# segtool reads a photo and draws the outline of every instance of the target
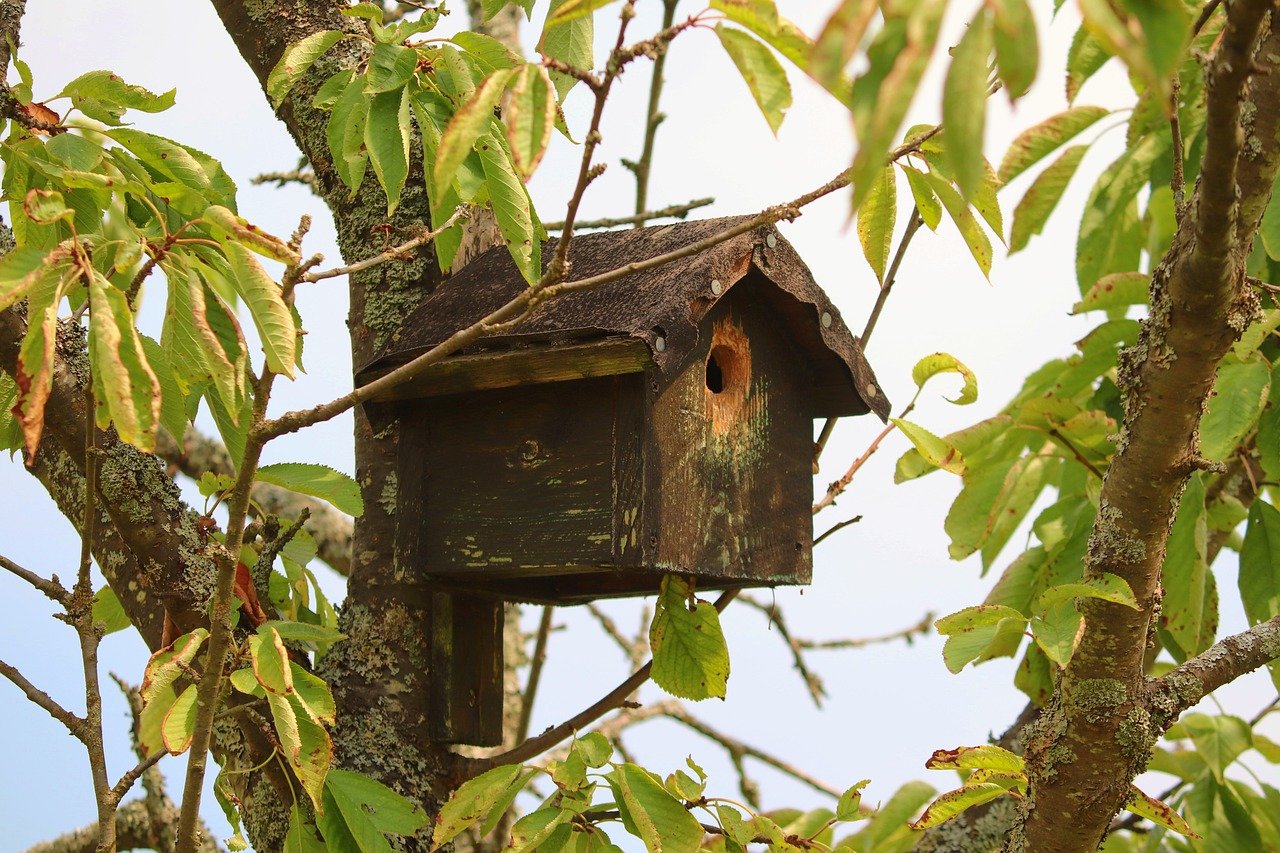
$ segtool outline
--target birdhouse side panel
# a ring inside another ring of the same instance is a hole
[[[811,383],[803,358],[779,332],[758,289],[770,286],[765,280],[741,283],[703,319],[698,349],[678,375],[652,399],[647,456],[647,529],[654,568],[697,575],[707,586],[802,584],[811,578],[812,414],[808,395]]]
[[[399,521],[418,525],[418,549],[425,574],[439,576],[462,588],[492,588],[491,579],[511,579],[501,587],[519,599],[519,578],[610,567],[614,557],[615,417],[620,386],[631,376],[548,383],[435,399],[425,402],[423,454],[421,469],[422,512],[420,518]]]

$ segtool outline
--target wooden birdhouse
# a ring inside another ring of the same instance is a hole
[[[771,227],[760,227],[669,263],[548,301],[506,335],[487,337],[421,372],[369,407],[377,417],[398,417],[400,433],[396,548],[399,562],[429,578],[438,590],[434,633],[453,719],[437,733],[441,739],[489,744],[500,729],[500,707],[484,708],[494,679],[501,677],[501,658],[458,664],[458,646],[501,628],[501,599],[572,605],[604,597],[654,594],[665,572],[690,576],[700,590],[809,583],[811,575],[813,419],[873,412],[886,418],[889,404],[855,339],[794,249]],[[438,289],[358,378],[361,385],[403,364],[505,304],[527,287],[503,247],[483,254]],[[745,220],[729,218],[577,236],[572,244],[570,280],[579,280],[697,244]]]

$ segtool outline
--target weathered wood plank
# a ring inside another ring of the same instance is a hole
[[[371,398],[370,403],[438,396],[532,384],[635,373],[643,370],[652,363],[648,345],[640,339],[619,337],[584,343],[557,346],[542,344],[526,348],[451,357],[427,368],[419,375],[396,386],[385,394]],[[366,383],[388,373],[392,368],[384,367],[360,378]]]

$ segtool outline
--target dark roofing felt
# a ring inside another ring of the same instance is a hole
[[[685,258],[620,278],[591,290],[572,292],[545,303],[510,334],[486,338],[467,352],[479,352],[537,343],[579,342],[606,337],[630,336],[646,341],[656,364],[665,374],[674,372],[698,343],[698,324],[709,308],[755,269],[791,299],[779,299],[779,320],[808,357],[818,385],[843,397],[852,389],[860,404],[885,419],[890,405],[855,339],[792,246],[771,226],[761,226]],[[445,283],[404,323],[402,330],[361,373],[405,362],[494,311],[527,288],[505,246],[486,251]],[[745,221],[748,217],[729,217],[575,236],[571,248],[569,281],[581,279],[694,244]],[[552,257],[557,240],[543,243],[543,265]],[[830,326],[821,324],[822,314],[831,314]],[[720,295],[713,292],[712,281],[720,282]],[[661,351],[654,344],[660,336],[664,339]]]

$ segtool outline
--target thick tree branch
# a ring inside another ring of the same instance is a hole
[[[1012,849],[1062,853],[1094,850],[1127,796],[1130,782],[1145,766],[1154,741],[1172,721],[1145,703],[1144,657],[1171,525],[1185,484],[1198,463],[1198,425],[1221,358],[1258,310],[1244,274],[1257,223],[1275,177],[1280,140],[1274,130],[1280,94],[1272,29],[1257,50],[1258,36],[1272,4],[1263,0],[1239,0],[1229,6],[1227,28],[1208,66],[1207,143],[1199,182],[1169,250],[1152,274],[1151,309],[1136,345],[1122,353],[1117,380],[1125,395],[1125,415],[1115,457],[1105,476],[1086,559],[1086,578],[1108,573],[1123,577],[1135,594],[1139,610],[1095,600],[1081,602],[1085,631],[1051,702],[1029,736],[1027,753],[1031,792],[1022,805],[1026,821],[1011,842]],[[1245,111],[1254,114],[1247,145],[1239,122]],[[1062,814],[1072,814],[1071,832],[1064,832]]]
[[[1217,689],[1254,670],[1280,658],[1280,615],[1240,633],[1224,638],[1205,651],[1157,679],[1152,680],[1147,687],[1149,705],[1169,726],[1183,712]]]

